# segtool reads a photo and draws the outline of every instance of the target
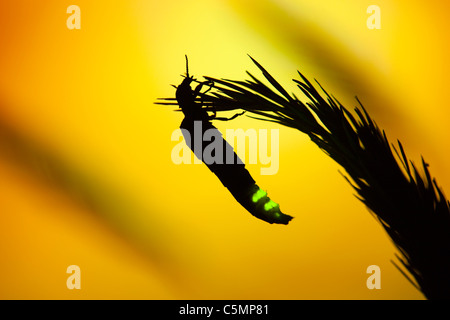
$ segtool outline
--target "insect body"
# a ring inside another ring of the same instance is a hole
[[[220,135],[224,149],[222,153],[223,157],[228,154],[233,154],[234,161],[223,161],[210,164],[205,163],[208,167],[218,178],[240,204],[256,217],[270,223],[287,224],[293,217],[283,214],[280,210],[279,205],[269,198],[266,192],[259,188],[241,160],[234,151],[232,146],[222,138],[221,133],[216,136],[216,140]],[[176,87],[176,99],[185,117],[182,122],[180,128],[186,130],[190,136],[188,140],[185,135],[185,141],[198,158],[203,159],[201,154],[206,146],[203,144],[201,150],[196,150],[193,146],[196,139],[195,135],[201,134],[203,136],[204,132],[211,129],[219,131],[211,122],[211,120],[230,120],[241,114],[237,114],[230,118],[219,118],[214,115],[210,116],[206,110],[202,108],[202,103],[195,100],[199,95],[200,98],[210,90],[213,84],[208,82],[200,83],[193,91],[190,84],[195,80],[193,76],[189,76],[187,55],[186,57],[186,76],[180,85]],[[201,93],[202,85],[209,85],[210,87],[206,92]],[[201,124],[201,131],[195,130],[195,125]]]

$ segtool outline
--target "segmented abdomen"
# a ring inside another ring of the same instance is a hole
[[[241,160],[234,151],[233,147],[224,139],[216,127],[215,127],[208,121],[196,121],[186,116],[181,124],[180,128],[186,130],[190,134],[189,138],[185,136],[185,140],[190,148],[199,159],[203,159],[203,152],[209,143],[201,139],[207,129],[217,130],[217,134],[213,136],[217,139],[220,136],[223,148],[222,157],[223,155],[222,163],[213,163],[209,164],[204,162],[208,167],[219,179],[222,183],[230,192],[237,201],[254,216],[269,223],[287,224],[293,217],[283,214],[280,210],[279,205],[269,198],[266,192],[259,188]],[[201,148],[194,148],[194,141],[201,141],[202,145]],[[195,130],[195,122],[201,125],[201,130]],[[233,154],[233,160],[230,164],[230,157],[226,157],[227,154]],[[201,137],[194,137],[201,132]]]

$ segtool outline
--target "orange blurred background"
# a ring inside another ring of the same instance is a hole
[[[260,165],[247,166],[258,184],[295,219],[287,226],[270,225],[254,218],[238,204],[205,165],[173,165],[170,156],[175,143],[170,137],[183,118],[169,107],[153,105],[158,97],[174,97],[172,84],[178,85],[185,70],[184,54],[188,54],[191,74],[234,79],[246,78],[245,69],[260,77],[247,55],[251,55],[288,88],[297,93],[292,81],[298,69],[310,79],[315,78],[351,110],[356,94],[393,143],[400,138],[410,158],[417,162],[423,154],[443,191],[450,190],[450,173],[446,160],[450,149],[447,98],[450,48],[447,40],[450,23],[445,15],[449,6],[443,1],[376,1],[381,11],[381,29],[369,30],[366,25],[368,1],[351,0],[341,1],[238,0],[224,1],[188,0],[161,1],[18,1],[0,3],[0,255],[0,299],[424,299],[392,263],[396,250],[382,228],[355,197],[351,188],[338,172],[340,168],[298,131],[242,117],[231,122],[218,123],[218,128],[280,128],[280,169],[275,176],[260,176]],[[70,290],[66,287],[67,267],[74,264],[81,268],[81,290]],[[366,268],[375,264],[381,267],[381,290],[368,290]],[[81,29],[68,30],[66,8],[75,3],[81,9]]]

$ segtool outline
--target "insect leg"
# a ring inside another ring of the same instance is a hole
[[[212,89],[215,83],[209,80],[208,81],[202,82],[200,82],[194,90],[193,95],[194,99],[198,96],[202,97]],[[205,92],[201,93],[201,88],[202,90],[203,85],[209,85],[209,87]]]
[[[199,85],[196,85],[198,86],[194,89],[193,93],[193,97],[194,99],[201,94],[200,93],[200,92],[204,84],[205,83],[199,83]]]
[[[226,121],[232,120],[239,116],[243,115],[246,111],[242,111],[244,112],[238,113],[229,118],[221,117],[216,117],[214,118],[215,120]]]

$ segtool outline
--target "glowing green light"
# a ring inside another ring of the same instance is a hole
[[[266,203],[265,203],[264,208],[267,212],[268,211],[278,206],[279,205],[272,200],[271,200],[269,201]]]
[[[259,201],[259,200],[267,195],[267,193],[261,189],[258,190],[258,191],[254,193],[252,197],[252,201],[255,203]]]

